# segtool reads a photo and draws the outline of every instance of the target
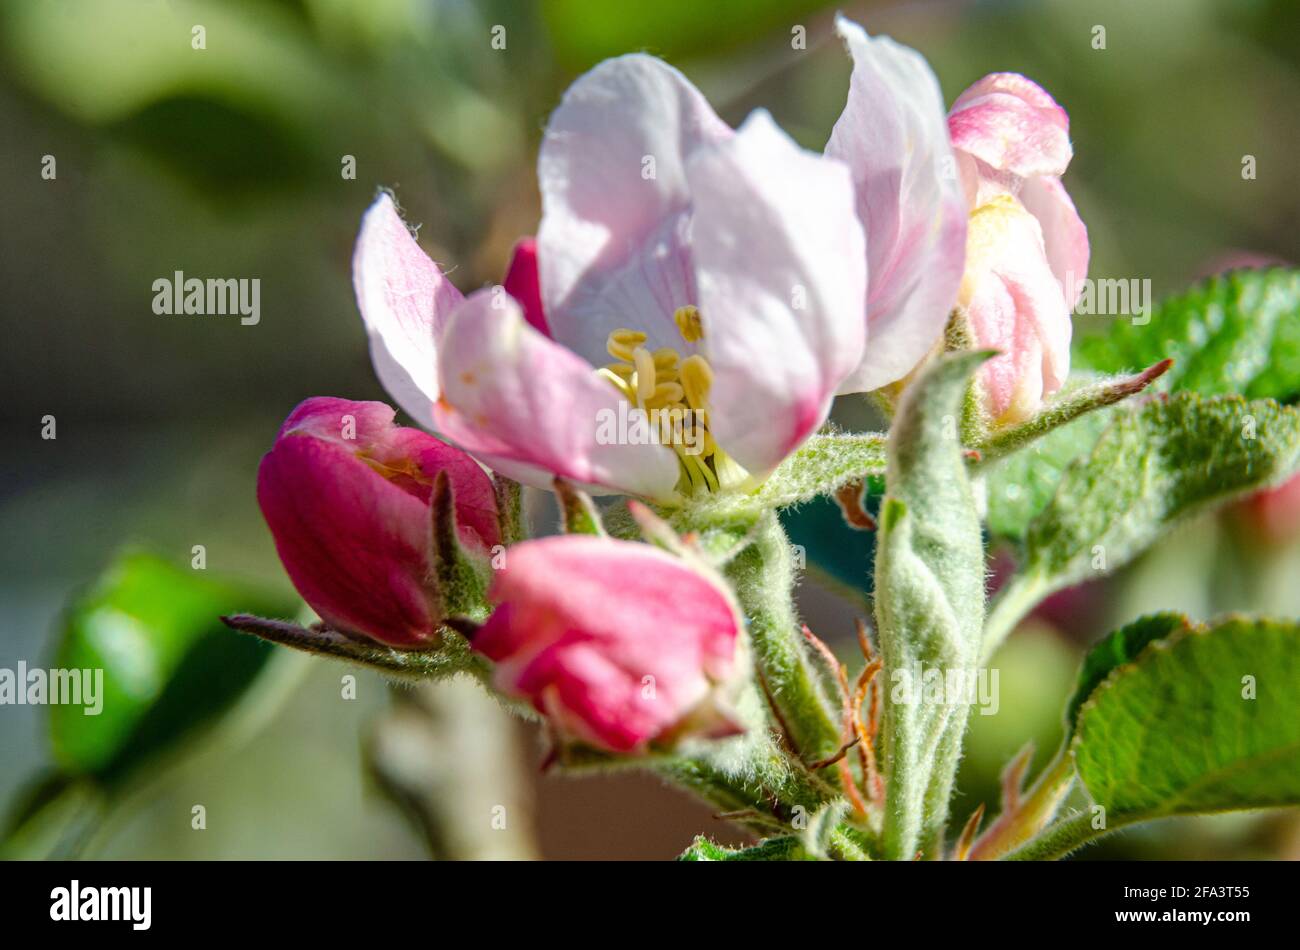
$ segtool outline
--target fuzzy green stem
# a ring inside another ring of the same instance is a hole
[[[1173,359],[1165,359],[1135,375],[1107,380],[1082,388],[1058,398],[1035,417],[1023,423],[1004,428],[974,446],[981,452],[980,466],[1015,452],[1039,438],[1085,414],[1114,404],[1140,392],[1166,372],[1173,364]]]
[[[829,700],[801,633],[793,603],[793,569],[788,540],[775,514],[764,513],[752,535],[752,542],[727,565],[726,572],[748,621],[751,642],[764,689],[792,745],[807,763],[834,755],[843,742],[843,722]]]
[[[791,832],[790,821],[797,807],[810,815],[838,796],[834,791],[791,762],[764,732],[752,737],[741,768],[729,768],[705,756],[688,758],[668,758],[655,763],[654,770],[670,781],[693,792],[723,813],[736,813],[735,822],[763,835]]]

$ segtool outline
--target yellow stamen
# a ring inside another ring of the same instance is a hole
[[[626,363],[612,363],[602,368],[603,371],[610,372],[620,377],[622,380],[630,382],[635,372],[635,368],[631,365]]]
[[[633,350],[632,357],[636,371],[635,380],[638,399],[643,403],[654,395],[656,387],[656,375],[654,359],[650,352],[642,346],[638,346]]]
[[[711,368],[703,356],[695,354],[683,361],[680,370],[681,383],[687,403],[693,409],[705,409],[713,378]]]
[[[678,403],[683,399],[683,386],[676,382],[667,382],[661,381],[656,384],[655,389],[651,396],[644,401],[648,405],[657,403],[665,406]]]
[[[683,446],[674,446],[683,467],[694,488],[702,486],[707,490],[716,491],[719,487],[719,481],[717,476],[714,472],[700,457],[687,454]]]
[[[675,380],[678,376],[680,355],[674,350],[670,348],[659,348],[653,354],[656,372],[661,382],[664,378]]]
[[[678,308],[674,313],[674,321],[681,335],[686,342],[693,343],[702,339],[704,335],[701,316],[698,308],[692,305],[687,305]]]
[[[607,339],[607,350],[612,357],[627,362],[631,362],[633,350],[647,341],[647,335],[643,332],[626,329],[620,329],[612,332]]]
[[[648,412],[661,444],[670,446],[678,456],[681,474],[676,490],[685,496],[744,485],[749,474],[719,448],[709,429],[708,401],[713,381],[712,369],[703,355],[693,354],[684,358],[675,348],[664,347],[651,351],[646,347],[647,333],[621,328],[608,335],[606,349],[617,361],[599,369],[598,373],[616,388],[629,405]],[[703,338],[702,320],[696,306],[684,306],[676,310],[673,318],[683,338],[690,344]]]

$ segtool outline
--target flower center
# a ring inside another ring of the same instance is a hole
[[[708,399],[714,375],[706,359],[697,353],[684,358],[676,348],[664,347],[651,351],[646,347],[647,333],[619,328],[608,335],[606,348],[615,361],[596,371],[619,391],[631,407],[644,413],[651,434],[662,444],[669,445],[676,454],[682,471],[676,489],[685,496],[739,486],[748,478],[748,473],[717,446],[710,432]],[[705,334],[698,308],[684,305],[674,312],[674,321],[684,342],[695,343]]]

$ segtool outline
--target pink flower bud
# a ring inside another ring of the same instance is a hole
[[[437,592],[430,580],[430,498],[438,472],[445,472],[453,494],[460,542],[482,552],[501,541],[492,481],[469,456],[421,431],[393,425],[394,410],[384,404],[315,396],[298,405],[283,425],[272,449],[263,459],[258,472],[258,500],[284,566],[299,593],[328,626],[340,632],[403,647],[416,646],[436,633],[440,619]]]
[[[967,262],[957,302],[966,309],[976,345],[1001,351],[980,370],[985,407],[995,425],[1021,422],[1037,412],[1043,399],[1060,388],[1068,374],[1072,310],[1089,266],[1088,233],[1060,179],[1072,157],[1066,113],[1044,89],[1019,74],[997,73],[982,78],[959,96],[949,113],[949,129],[971,215],[967,235]]]
[[[474,648],[496,662],[494,685],[503,692],[528,700],[545,715],[560,738],[619,753],[643,753],[651,744],[663,748],[684,737],[720,737],[741,731],[726,710],[726,689],[732,677],[740,619],[729,596],[720,586],[676,558],[650,545],[590,536],[567,535],[524,542],[508,549],[505,566],[495,577],[489,596],[499,606],[473,639]]]

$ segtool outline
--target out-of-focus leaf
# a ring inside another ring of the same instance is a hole
[[[544,16],[557,57],[572,69],[584,69],[606,58],[641,49],[667,58],[737,46],[780,29],[788,32],[801,22],[799,18],[830,5],[824,0],[712,0],[706,3],[695,0],[657,0],[653,2],[614,3],[607,0],[545,0]]]
[[[76,119],[93,123],[111,123],[128,117],[149,104],[178,96],[204,96],[273,116],[286,125],[299,125],[325,100],[346,94],[346,86],[313,57],[307,39],[291,16],[269,4],[230,4],[201,0],[180,4],[143,4],[130,0],[61,0],[56,4],[32,0],[14,0],[4,5],[0,20],[10,61],[29,85]],[[195,28],[202,27],[202,49],[196,49]]]
[[[855,529],[846,524],[842,511],[834,501],[823,497],[780,512],[780,518],[791,540],[802,552],[806,566],[822,571],[831,580],[857,591],[866,587],[873,572],[876,532]],[[876,515],[884,492],[884,477],[868,477],[862,494],[864,510]]]
[[[49,712],[54,757],[67,772],[111,781],[124,777],[143,761],[168,750],[199,727],[213,722],[237,700],[261,670],[274,649],[268,644],[227,631],[218,618],[224,613],[251,607],[269,613],[286,613],[286,604],[270,604],[262,597],[210,579],[201,572],[179,569],[147,553],[130,553],[121,557],[92,587],[69,606],[52,666],[59,669],[102,671],[99,714],[89,716],[85,705],[52,705]]]
[[[1155,639],[1110,672],[1079,709],[1074,754],[1079,774],[1094,800],[1107,809],[1107,823],[1118,824],[1167,816],[1295,804],[1300,802],[1300,628],[1293,623],[1232,618],[1210,626],[1181,626],[1168,637]]]
[[[225,4],[202,0],[184,4],[151,4],[126,0],[61,0],[57,3],[17,0],[0,6],[0,38],[13,72],[23,84],[77,121],[108,128],[119,140],[140,148],[180,178],[227,200],[240,194],[278,193],[338,176],[338,146],[332,141],[342,118],[357,108],[345,81],[312,48],[302,22],[270,4]],[[310,117],[330,115],[330,123],[311,122]]]

